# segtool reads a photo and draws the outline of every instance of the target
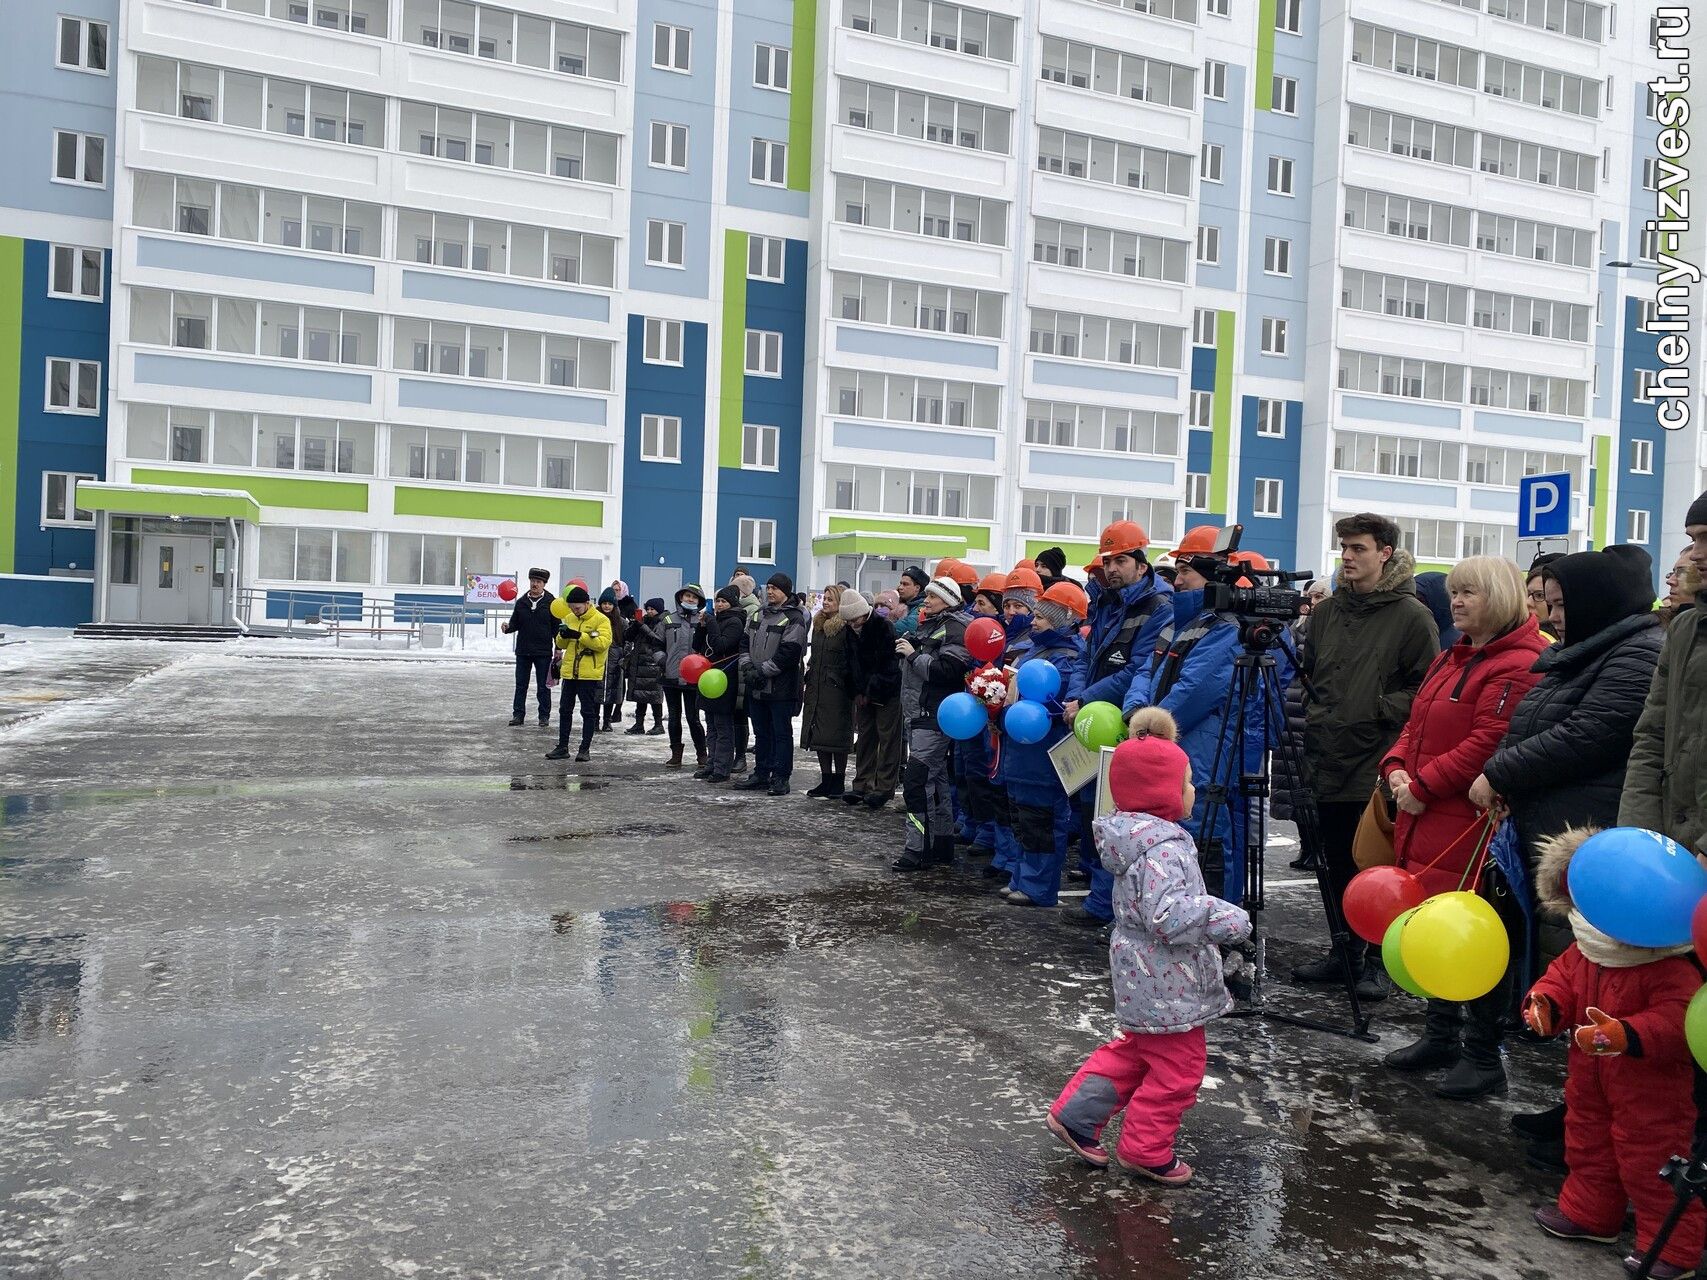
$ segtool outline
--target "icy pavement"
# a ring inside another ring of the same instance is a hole
[[[589,766],[545,762],[552,734],[508,727],[509,668],[468,660],[292,660],[267,650],[62,642],[57,662],[0,648],[0,692],[61,692],[0,733],[0,1133],[0,1275],[13,1276],[875,1277],[1070,1276],[1345,1278],[1619,1276],[1617,1253],[1543,1238],[1527,1219],[1554,1184],[1523,1165],[1505,1115],[1552,1101],[1562,1065],[1554,1051],[1514,1047],[1510,1098],[1456,1106],[1381,1068],[1378,1054],[1413,1035],[1421,1005],[1404,997],[1384,1005],[1379,1046],[1249,1019],[1212,1026],[1210,1078],[1182,1139],[1200,1180],[1171,1192],[1082,1169],[1043,1132],[1042,1113],[1086,1051],[1111,1030],[1103,948],[1059,913],[1010,909],[964,873],[905,880],[888,872],[900,819],[795,796],[775,799],[710,790],[662,767],[665,739],[599,735]],[[1280,974],[1308,950],[1316,919],[1287,847],[1276,849],[1268,960]],[[1338,1018],[1333,1000],[1272,984],[1274,1002]]]

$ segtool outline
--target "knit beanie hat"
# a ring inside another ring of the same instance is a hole
[[[1004,602],[1012,602],[1020,604],[1029,609],[1033,608],[1043,589],[1042,582],[1035,569],[1025,566],[1023,562],[1006,577],[1003,598]]]
[[[1707,524],[1707,492],[1704,492],[1693,501],[1687,510],[1685,521],[1685,527]]]
[[[754,578],[748,574],[742,573],[732,577],[730,585],[737,587],[741,596],[749,596],[755,594],[757,584]]]
[[[958,608],[963,602],[958,584],[949,578],[940,577],[931,581],[925,590],[926,594],[940,599],[951,608]]]
[[[877,594],[873,602],[875,607],[886,610],[886,617],[889,613],[900,611],[901,606],[898,594],[894,589],[887,589]]]
[[[1179,823],[1192,808],[1195,798],[1191,783],[1191,765],[1185,752],[1177,745],[1178,727],[1172,716],[1160,707],[1146,707],[1134,712],[1131,721],[1132,736],[1117,746],[1110,764],[1109,791],[1118,810],[1146,814]]]
[[[794,591],[794,586],[790,577],[785,573],[779,571],[772,574],[766,581],[766,586],[775,588],[787,595],[792,595]]]
[[[590,597],[588,592],[584,587],[577,585],[571,587],[566,594],[565,599],[568,604],[586,604],[590,602]]]
[[[1033,606],[1032,610],[1035,618],[1045,630],[1064,631],[1069,628],[1071,616],[1067,608],[1062,605],[1050,600],[1039,598]]]
[[[1059,577],[1064,573],[1066,562],[1066,555],[1060,547],[1051,547],[1037,554],[1034,558],[1035,567],[1040,574],[1046,572],[1052,576]]]
[[[715,599],[723,600],[732,607],[739,607],[743,593],[737,585],[732,583],[719,589],[715,595]]]
[[[598,602],[601,606],[605,604],[610,604],[615,605],[617,601],[617,596],[613,588],[607,587],[599,593]]]
[[[665,601],[660,597],[654,597],[645,601],[643,607],[646,610],[662,613],[665,611]]]
[[[848,622],[856,621],[866,617],[872,612],[872,607],[859,592],[849,590],[843,592],[837,612],[839,617]]]

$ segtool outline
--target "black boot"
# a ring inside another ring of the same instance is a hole
[[[514,714],[509,722],[509,727],[522,727],[525,723],[525,719],[523,715],[519,714]]]
[[[1565,1103],[1561,1102],[1555,1106],[1539,1112],[1512,1114],[1509,1122],[1512,1128],[1521,1135],[1533,1141],[1553,1141],[1563,1139],[1566,1111]]]
[[[815,798],[824,797],[832,795],[833,766],[831,753],[820,751],[818,755],[821,779],[819,783],[806,792],[807,796]],[[840,794],[839,789],[833,794]]]
[[[1391,992],[1392,984],[1386,973],[1378,949],[1371,947],[1366,950],[1358,980],[1355,987],[1359,1000],[1368,1004],[1385,1000]]]
[[[1423,1033],[1415,1042],[1387,1054],[1383,1060],[1390,1069],[1403,1072],[1418,1072],[1456,1063],[1461,1055],[1461,1009],[1456,1003],[1430,999],[1427,1004]]]
[[[934,840],[927,855],[927,862],[933,865],[952,865],[954,858],[955,840],[953,836],[942,836]]]
[[[1294,982],[1306,985],[1325,985],[1344,982],[1345,968],[1337,947],[1330,949],[1324,957],[1294,967],[1291,975]],[[1359,939],[1351,939],[1345,944],[1351,952],[1353,975],[1361,975],[1366,944]]]
[[[1437,1095],[1454,1101],[1466,1101],[1506,1092],[1507,1082],[1501,1054],[1502,1028],[1506,991],[1503,983],[1492,992],[1466,1005],[1462,1057],[1436,1086]]]
[[[770,777],[755,770],[741,782],[733,785],[732,790],[750,791],[767,790],[770,784]]]

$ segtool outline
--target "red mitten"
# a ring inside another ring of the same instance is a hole
[[[1622,1022],[1609,1016],[1598,1008],[1590,1007],[1585,1011],[1592,1022],[1574,1029],[1573,1040],[1579,1050],[1592,1056],[1617,1056],[1625,1053],[1629,1046],[1628,1030]]]
[[[1527,997],[1522,1010],[1522,1016],[1525,1023],[1536,1035],[1546,1038],[1550,1038],[1558,1033],[1558,1011],[1553,1001],[1548,996],[1532,993]]]

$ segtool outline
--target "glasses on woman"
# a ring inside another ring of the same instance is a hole
[[[1527,597],[1528,601],[1533,604],[1545,604],[1545,595],[1544,591],[1527,591]]]

